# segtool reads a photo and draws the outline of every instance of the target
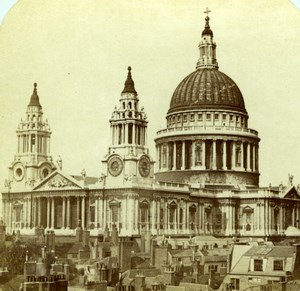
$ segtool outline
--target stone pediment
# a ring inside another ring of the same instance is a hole
[[[82,185],[76,180],[72,177],[63,173],[60,171],[55,171],[48,177],[42,181],[35,187],[33,189],[34,191],[49,190],[64,190],[83,189]]]
[[[298,192],[294,186],[290,187],[292,188],[287,189],[287,191],[283,194],[283,198],[291,199],[295,199],[300,200],[300,196]]]

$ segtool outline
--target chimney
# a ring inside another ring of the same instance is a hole
[[[119,238],[119,262],[120,272],[123,272],[131,268],[131,252],[133,243],[130,237],[122,237],[124,238]]]
[[[135,291],[141,291],[145,290],[146,286],[145,279],[146,279],[144,273],[140,271],[138,271],[137,275],[135,277],[134,283]]]
[[[112,244],[117,245],[118,241],[118,232],[117,227],[114,223],[112,226],[111,237],[111,243],[114,243]]]

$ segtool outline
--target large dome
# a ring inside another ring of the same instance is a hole
[[[236,83],[229,77],[225,74],[221,72],[216,68],[200,68],[189,75],[178,85],[172,97],[168,113],[172,113],[180,111],[185,111],[207,109],[221,109],[238,111],[243,113],[247,113],[242,95]]]

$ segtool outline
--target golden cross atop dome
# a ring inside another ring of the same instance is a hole
[[[212,10],[209,10],[208,6],[204,12],[206,15],[207,13],[207,17],[211,11]]]

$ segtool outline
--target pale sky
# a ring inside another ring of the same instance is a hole
[[[300,120],[300,11],[289,0],[254,0],[250,1],[230,0],[166,0],[162,1],[144,0],[111,1],[101,0],[46,0],[42,1],[20,0],[8,13],[0,26],[0,132],[1,136],[0,167],[0,188],[2,188],[4,179],[8,177],[8,166],[12,161],[17,148],[16,129],[25,112],[31,96],[34,82],[38,82],[38,91],[45,118],[47,118],[52,129],[51,150],[54,160],[61,154],[64,171],[70,174],[79,174],[84,167],[88,175],[101,176],[101,160],[106,153],[110,142],[109,119],[120,96],[127,73],[127,66],[131,66],[136,89],[139,94],[140,105],[144,107],[149,119],[148,132],[148,142],[152,157],[156,159],[154,140],[156,131],[166,126],[165,118],[173,92],[181,80],[194,70],[199,56],[198,45],[204,25],[204,11],[208,6],[211,10],[210,21],[217,47],[217,57],[220,69],[237,83],[243,95],[249,116],[249,127],[258,130],[260,138],[260,160],[261,186],[274,185],[287,181],[288,173],[294,174],[294,184],[300,183],[300,132],[299,128]]]

